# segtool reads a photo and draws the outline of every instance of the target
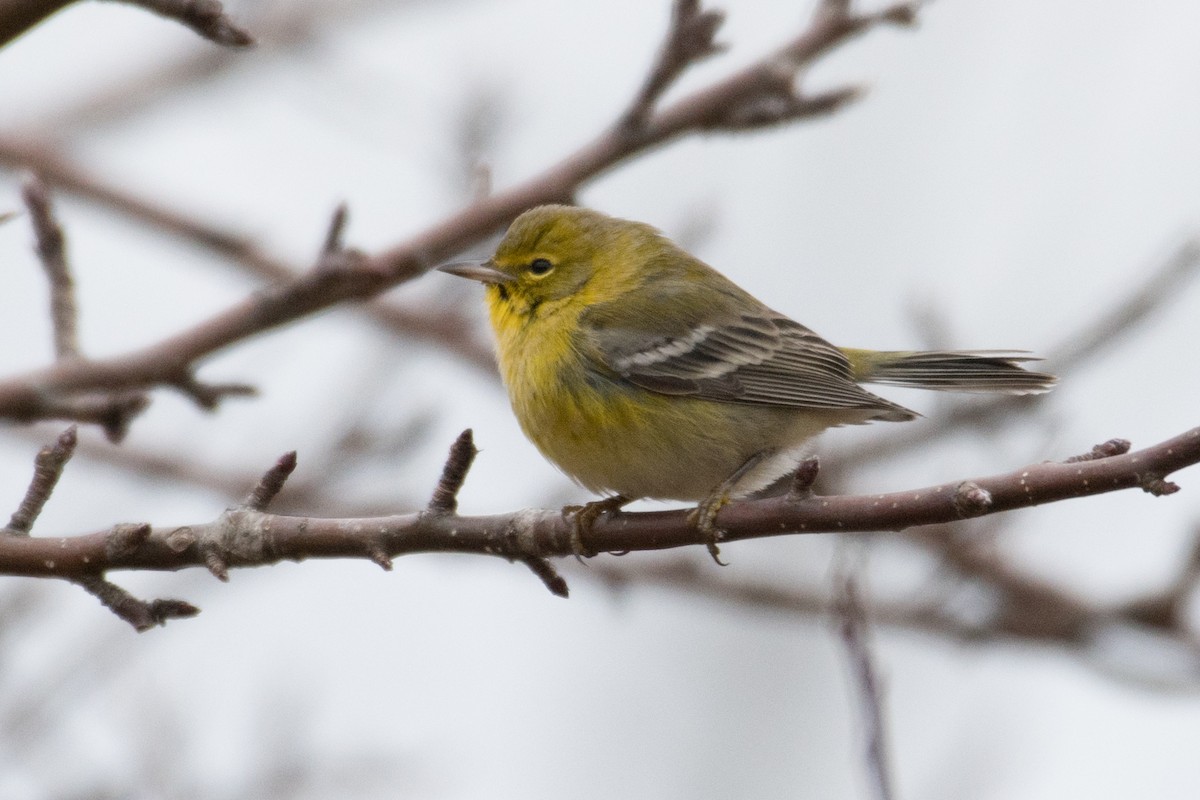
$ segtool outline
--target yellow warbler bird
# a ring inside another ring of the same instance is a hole
[[[578,207],[548,205],[527,210],[514,221],[489,261],[442,265],[441,271],[483,282],[503,378],[521,428],[544,455],[589,491],[616,495],[588,505],[577,520],[590,525],[597,514],[639,498],[698,501],[697,523],[716,558],[716,514],[728,500],[760,490],[795,468],[809,439],[830,427],[878,420],[907,421],[918,414],[861,388],[863,382],[943,390],[1021,394],[1048,391],[1056,378],[1020,367],[1032,358],[1011,351],[876,351],[835,347],[807,328],[774,311],[649,226]]]

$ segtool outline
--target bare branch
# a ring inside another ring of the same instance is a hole
[[[440,478],[427,508],[429,512],[436,514],[454,514],[457,509],[457,495],[478,452],[473,441],[473,430],[465,429],[452,445]]]
[[[119,0],[125,3],[139,6],[182,23],[203,37],[218,44],[234,47],[246,46],[253,43],[253,38],[246,32],[234,24],[224,12],[221,3],[216,0]],[[0,0],[0,48],[53,14],[72,4],[78,0]]]
[[[136,598],[127,591],[99,576],[87,576],[75,579],[77,583],[94,596],[106,607],[119,617],[133,626],[136,631],[143,632],[166,623],[170,619],[190,618],[198,614],[200,610],[194,606],[184,601],[171,599],[164,599],[147,602]]]
[[[217,564],[223,569],[313,558],[370,558],[385,565],[396,556],[425,552],[456,552],[495,556],[527,564],[556,592],[557,583],[539,560],[576,554],[573,522],[560,512],[529,510],[490,516],[471,517],[423,512],[370,518],[326,519],[272,515],[243,507],[230,509],[213,522],[154,529],[132,548],[128,533],[114,529],[67,538],[0,537],[0,574],[77,579],[113,569],[169,570]],[[728,541],[795,533],[848,532],[895,530],[956,520],[963,515],[954,497],[963,480],[932,487],[883,495],[779,497],[733,503],[723,509],[721,523]],[[1010,473],[969,481],[992,496],[991,513],[1141,486],[1143,474],[1167,474],[1200,462],[1200,427],[1142,450],[1103,459],[1067,464],[1044,461]],[[661,550],[709,543],[705,533],[697,530],[689,510],[601,516],[589,531],[589,546],[601,552]],[[977,550],[962,550],[962,558],[979,560]]]
[[[244,502],[245,506],[256,511],[264,511],[278,494],[297,465],[297,451],[290,451],[280,457],[278,461],[263,476]]]
[[[14,421],[27,422],[42,420],[59,420],[100,425],[108,440],[116,444],[123,440],[133,419],[149,405],[149,398],[144,393],[133,391],[120,391],[107,394],[95,393],[62,397],[48,397],[34,407],[27,409],[28,413],[13,416]]]
[[[203,382],[196,378],[194,374],[187,372],[181,377],[174,379],[170,384],[194,401],[199,407],[207,411],[214,411],[227,397],[249,397],[257,395],[258,391],[256,387],[248,384],[236,383],[211,383]]]
[[[514,559],[526,565],[543,583],[553,595],[564,598],[569,597],[569,588],[566,582],[547,559],[529,556]]]
[[[42,448],[35,459],[34,475],[23,499],[7,525],[6,532],[27,535],[49,499],[74,451],[77,441],[77,432],[75,426],[71,426],[60,435],[54,445]]]
[[[701,11],[699,0],[676,0],[673,6],[671,22],[663,45],[641,89],[617,124],[619,129],[636,130],[642,126],[663,94],[690,65],[723,51],[724,46],[717,43],[714,38],[724,19],[723,11]]]
[[[1186,241],[1155,270],[1138,270],[1137,275],[1144,276],[1132,291],[1123,294],[1115,307],[1089,320],[1051,349],[1045,362],[1046,370],[1060,377],[1096,358],[1172,299],[1179,296],[1185,283],[1200,273],[1200,239],[1192,237]],[[929,424],[872,438],[871,444],[842,449],[834,467],[839,473],[850,470],[865,462],[874,463],[909,452],[915,447],[926,447],[931,437],[944,436],[965,429],[985,427],[992,429],[1027,417],[1029,412],[1045,402],[1045,396],[973,398],[955,402]]]
[[[616,126],[545,172],[505,192],[489,195],[416,237],[355,264],[351,269],[313,271],[257,294],[200,324],[142,350],[73,366],[59,365],[0,382],[0,417],[36,417],[47,395],[76,393],[101,385],[108,389],[149,386],[176,381],[201,358],[244,339],[348,300],[363,300],[420,275],[495,231],[531,205],[570,199],[581,184],[618,163],[681,136],[720,128],[729,108],[747,102],[747,98],[778,96],[782,84],[790,85],[797,69],[879,23],[895,22],[902,14],[887,12],[832,22],[819,14],[811,26],[777,52],[646,117],[637,137]],[[789,119],[800,118],[802,111],[789,110]]]
[[[154,227],[193,245],[204,248],[266,282],[276,284],[296,280],[302,271],[268,255],[245,235],[208,223],[106,183],[69,159],[66,155],[46,147],[0,135],[0,165],[35,171],[46,183]],[[492,376],[497,376],[491,347],[479,337],[461,314],[434,308],[409,309],[380,297],[358,308],[386,329],[403,336],[415,336],[432,341],[463,357],[469,364]]]
[[[867,617],[858,593],[857,582],[850,567],[844,567],[842,575],[837,580],[834,609],[837,616],[842,641],[853,672],[866,730],[866,758],[876,796],[880,800],[891,800],[893,795],[883,711],[883,701],[874,663],[867,639]]]
[[[30,215],[36,239],[36,249],[49,283],[51,302],[51,314],[56,355],[60,359],[75,357],[80,354],[77,333],[77,311],[73,282],[67,260],[64,233],[56,218],[45,184],[36,176],[29,176],[22,187],[23,198]]]
[[[812,488],[819,475],[819,460],[815,457],[810,457],[801,462],[793,474],[788,490],[788,494],[792,499],[799,500],[812,496],[813,492]]]
[[[1181,294],[1180,288],[1200,271],[1200,239],[1192,238],[1182,243],[1158,268],[1145,273],[1139,285],[1131,291],[1122,293],[1119,300],[1112,308],[1090,320],[1051,351],[1047,361],[1055,373],[1060,374],[1091,358],[1120,339],[1121,335],[1147,320],[1153,313]]]
[[[204,38],[224,46],[233,47],[244,47],[254,44],[255,40],[248,32],[237,26],[225,12],[221,3],[216,0],[118,0],[127,4],[139,6],[160,15],[177,21],[190,28]]]
[[[0,0],[0,47],[4,46],[39,23],[76,1],[77,0]]]
[[[1127,453],[1132,446],[1130,441],[1123,439],[1111,439],[1103,443],[1096,445],[1087,453],[1067,458],[1063,463],[1073,463],[1106,458]]]

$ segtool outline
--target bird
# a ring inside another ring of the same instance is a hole
[[[1032,394],[1050,390],[1057,378],[1021,366],[1037,359],[1019,350],[878,351],[834,346],[807,327],[774,310],[649,225],[578,206],[542,204],[516,216],[489,259],[442,264],[440,271],[483,283],[501,374],[520,428],[544,456],[580,485],[606,498],[575,508],[577,556],[585,533],[597,517],[641,498],[695,502],[694,521],[719,564],[717,514],[729,501],[758,492],[790,472],[809,454],[811,440],[826,429],[849,424],[916,420],[918,413],[864,389],[863,382],[945,391]]]

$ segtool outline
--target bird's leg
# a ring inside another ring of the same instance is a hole
[[[723,566],[728,564],[721,560],[718,545],[723,533],[716,525],[716,519],[720,509],[729,503],[737,486],[746,475],[775,451],[765,450],[754,454],[748,459],[724,481],[720,484],[697,506],[692,515],[699,533],[705,535],[707,548],[710,555],[717,564]]]
[[[597,501],[593,501],[583,505],[573,505],[563,506],[562,515],[572,517],[571,547],[577,559],[594,556],[596,552],[586,549],[583,542],[584,535],[590,532],[595,520],[605,513],[616,513],[624,506],[633,501],[631,498],[618,494]]]

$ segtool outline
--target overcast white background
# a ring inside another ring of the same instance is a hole
[[[765,615],[660,591],[617,595],[575,578],[569,602],[551,597],[525,569],[480,558],[410,557],[389,574],[366,562],[292,564],[235,573],[227,586],[200,572],[113,577],[142,596],[183,596],[203,607],[201,616],[138,636],[72,586],[3,579],[0,593],[36,592],[34,613],[5,631],[0,705],[17,708],[25,697],[53,697],[0,742],[0,798],[244,796],[247,777],[267,763],[338,772],[327,783],[280,796],[430,798],[867,798],[861,729],[844,659],[830,622]],[[916,30],[881,30],[851,44],[818,66],[807,84],[816,89],[856,83],[870,92],[859,103],[828,119],[755,135],[687,139],[586,185],[580,202],[690,238],[697,254],[766,301],[841,345],[901,348],[921,345],[913,310],[933,306],[958,346],[1046,350],[1145,275],[1200,227],[1200,5],[1176,2],[939,2],[927,6]],[[80,4],[0,51],[0,132],[38,129],[108,180],[248,234],[278,255],[304,264],[319,245],[332,206],[347,200],[352,213],[349,238],[369,252],[402,240],[459,206],[452,130],[474,97],[499,109],[499,132],[489,162],[499,188],[537,172],[600,131],[637,88],[666,24],[668,2],[578,0],[383,4],[349,22],[329,18],[310,45],[283,54],[266,47],[236,56],[256,62],[123,119],[67,129],[47,123],[85,97],[208,45],[173,24],[118,4]],[[521,437],[499,387],[434,347],[381,345],[351,313],[336,312],[231,349],[205,364],[201,376],[255,382],[263,395],[203,415],[174,394],[156,393],[154,406],[134,426],[129,445],[181,451],[240,472],[265,469],[280,452],[298,448],[301,475],[408,508],[428,495],[452,437],[472,426],[482,452],[461,496],[463,513],[586,499]],[[899,798],[1200,797],[1200,699],[1194,690],[1146,691],[1058,650],[955,646],[930,637],[879,632],[875,649],[884,679]],[[1199,286],[1184,285],[1156,319],[1055,391],[1052,430],[988,439],[964,437],[898,469],[871,471],[850,481],[861,492],[919,485],[1061,458],[1117,435],[1145,446],[1196,425]],[[255,284],[201,251],[140,229],[102,209],[61,196],[79,286],[83,348],[104,355],[149,343],[240,300]],[[1200,471],[1180,474],[1184,490],[1173,498],[1155,499],[1132,491],[1023,512],[1007,548],[1024,566],[1112,602],[1158,586],[1172,575],[1200,518]],[[119,521],[186,523],[214,518],[229,500],[128,478],[96,462],[74,462],[35,531],[44,535],[89,532]],[[24,217],[0,227],[0,366],[6,375],[46,363],[51,354],[46,297]],[[327,430],[358,414],[399,427],[423,413],[419,446],[371,476],[304,475]],[[729,53],[689,73],[679,90],[705,84],[777,43],[807,20],[808,4],[726,1]],[[724,548],[734,569],[827,581],[832,541],[749,542]],[[0,429],[0,508],[16,507],[37,445],[14,429]],[[465,289],[434,274],[395,293],[425,299]],[[0,172],[0,211],[19,208],[19,179]],[[825,441],[866,441],[883,427],[827,433]],[[919,410],[936,408],[936,398],[889,393]],[[366,377],[379,368],[393,377],[379,384]]]

